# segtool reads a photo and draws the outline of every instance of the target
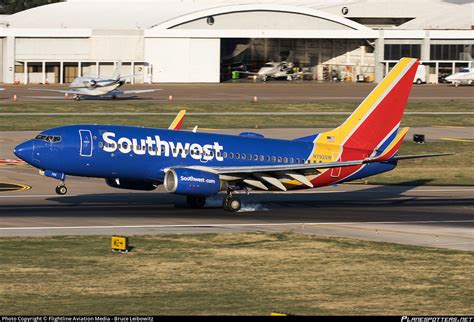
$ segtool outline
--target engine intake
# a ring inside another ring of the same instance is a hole
[[[226,190],[228,186],[227,182],[220,180],[217,174],[201,170],[181,168],[174,168],[176,169],[171,169],[166,172],[164,180],[164,187],[167,192],[184,195],[197,196],[209,196],[217,194],[220,191]]]

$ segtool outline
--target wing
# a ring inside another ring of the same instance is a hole
[[[58,93],[64,93],[78,95],[86,95],[86,94],[80,91],[72,89],[65,90],[61,90],[45,89],[30,89],[28,90],[39,91],[55,92]]]
[[[265,190],[269,190],[269,186],[274,187],[285,192],[287,189],[280,179],[283,178],[288,178],[295,180],[312,189],[313,185],[304,173],[313,170],[313,171],[333,168],[346,167],[378,162],[390,162],[402,160],[440,156],[453,155],[450,153],[440,153],[438,154],[410,155],[404,156],[395,156],[385,161],[384,156],[373,158],[368,158],[360,160],[333,162],[277,165],[220,167],[186,166],[180,168],[196,169],[218,174],[222,180],[233,182],[239,182],[256,189]]]
[[[145,93],[159,91],[162,89],[149,89],[147,90],[114,90],[108,93],[108,95],[121,95],[134,94]]]

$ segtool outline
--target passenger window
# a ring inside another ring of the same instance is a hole
[[[278,162],[281,163],[282,161],[282,157],[278,157]]]
[[[266,161],[270,161],[270,156],[267,155],[266,157]]]
[[[223,152],[223,158],[227,158],[227,152]]]
[[[252,160],[252,154],[249,154],[247,155],[249,160]]]
[[[296,158],[296,164],[299,164],[300,162],[299,158]]]
[[[236,159],[240,159],[240,154],[238,153],[236,153]]]
[[[229,152],[229,156],[232,160],[234,158],[234,154],[231,152],[230,154]]]
[[[260,155],[260,161],[264,161],[264,156],[262,155]]]
[[[284,157],[283,161],[284,159],[284,163],[288,163],[288,158],[286,157]]]
[[[254,156],[254,160],[257,161],[258,160],[258,156],[256,153]]]
[[[274,156],[272,156],[272,162],[276,162],[276,157]]]
[[[242,154],[242,159],[246,159],[246,155],[244,154]]]

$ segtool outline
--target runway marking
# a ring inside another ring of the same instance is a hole
[[[16,192],[23,191],[31,189],[31,186],[29,186],[21,184],[4,182],[0,182],[0,192],[6,191],[7,192]]]
[[[474,143],[474,140],[470,139],[465,139],[449,138],[439,138],[439,140],[452,141],[461,142],[465,142]]]
[[[68,230],[81,229],[108,229],[131,228],[215,228],[238,227],[267,227],[290,226],[313,226],[342,225],[380,224],[419,224],[442,223],[474,223],[474,220],[451,220],[431,221],[397,221],[375,222],[338,222],[316,223],[297,222],[295,223],[269,223],[247,224],[186,224],[164,225],[136,225],[114,226],[66,226],[22,227],[4,227],[0,228],[0,231],[17,230],[46,230],[44,229],[57,230],[64,229]]]

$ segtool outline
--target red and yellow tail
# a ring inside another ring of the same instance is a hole
[[[398,131],[413,82],[419,61],[411,58],[402,58],[399,62],[348,118],[342,125],[330,131],[318,135],[314,141],[315,145],[312,158],[318,163],[319,156],[332,155],[332,161],[344,161],[377,156],[385,158],[396,153],[407,130]]]

